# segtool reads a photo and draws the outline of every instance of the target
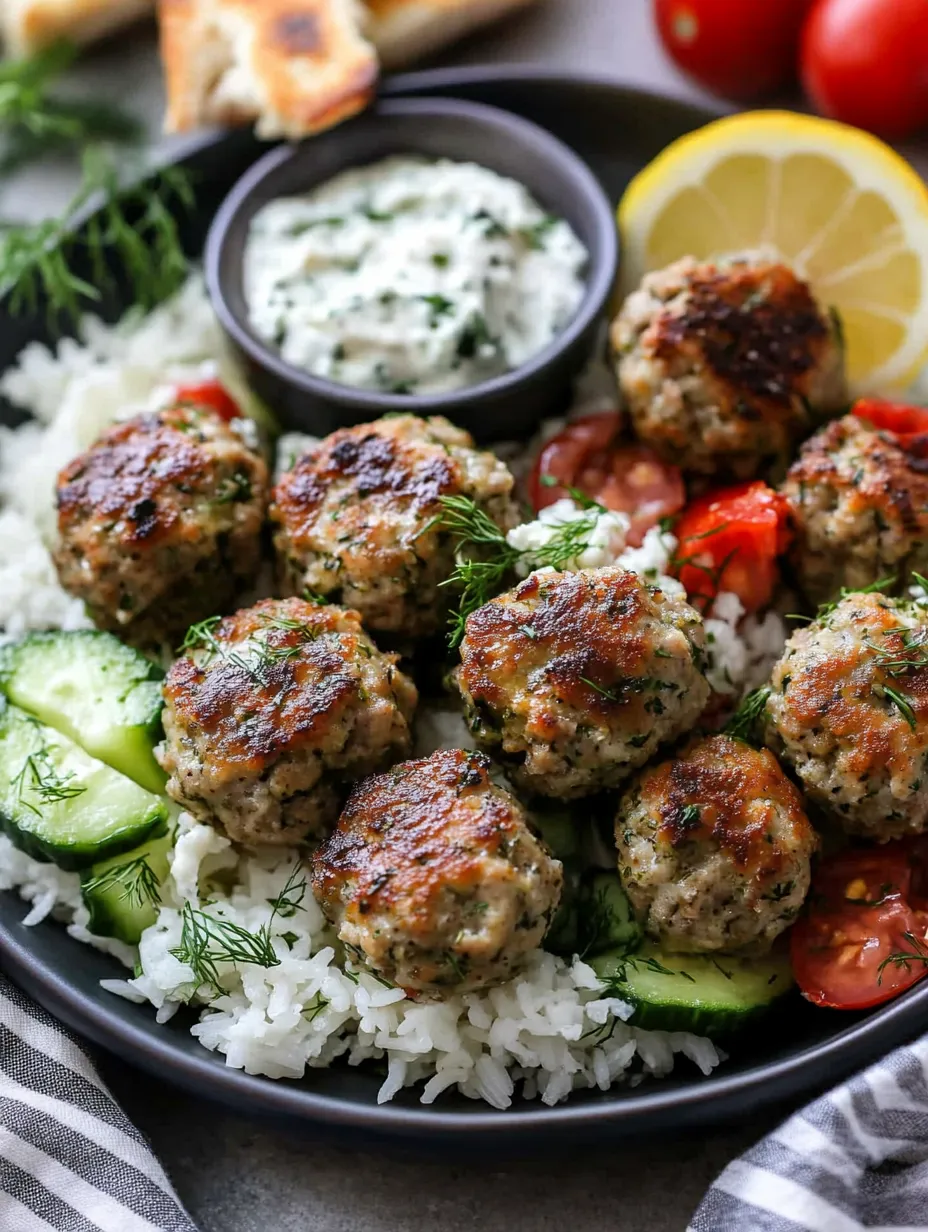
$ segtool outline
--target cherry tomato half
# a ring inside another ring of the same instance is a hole
[[[177,402],[187,402],[210,408],[221,418],[227,422],[241,417],[241,410],[219,381],[213,380],[195,384],[179,386],[176,391]]]
[[[840,1009],[865,1009],[889,1000],[928,974],[928,905],[923,896],[928,851],[923,840],[901,840],[877,848],[847,850],[822,862],[815,873],[805,912],[790,931],[790,955],[794,974],[804,997],[815,1004]]]
[[[794,76],[799,35],[810,0],[655,0],[654,7],[658,30],[665,48],[679,66],[710,90],[735,99],[747,100],[769,93],[791,80]]]
[[[734,592],[749,613],[757,611],[769,602],[778,579],[777,559],[789,545],[788,508],[784,499],[761,481],[751,481],[711,493],[691,503],[684,511],[673,530],[678,539],[675,572],[693,603],[705,609],[720,592]]]
[[[923,0],[818,0],[810,13],[802,34],[800,62],[801,77],[807,93],[820,113],[889,137],[902,138],[928,122],[928,4]]]
[[[634,546],[640,545],[647,531],[664,517],[677,513],[685,504],[685,490],[680,469],[664,463],[648,446],[618,443],[622,420],[618,413],[585,415],[568,424],[566,428],[542,447],[528,481],[529,498],[537,511],[569,494],[567,489],[573,488],[610,509],[628,514],[632,520],[627,541]]]

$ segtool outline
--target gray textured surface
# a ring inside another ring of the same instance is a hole
[[[572,1152],[569,1148],[550,1158],[506,1162],[433,1160],[326,1144],[324,1134],[316,1141],[285,1136],[205,1104],[194,1101],[110,1061],[104,1074],[129,1114],[150,1139],[203,1232],[495,1232],[681,1232],[708,1184],[728,1160],[745,1149],[780,1118],[771,1116],[712,1133],[693,1129],[688,1135]]]
[[[681,1232],[707,1184],[722,1166],[775,1123],[770,1116],[714,1133],[694,1131],[683,1137],[563,1153],[553,1159],[494,1164],[389,1156],[285,1136],[184,1095],[111,1061],[105,1074],[127,1110],[149,1137],[203,1232],[470,1232],[594,1232]],[[647,0],[548,0],[489,37],[471,42],[454,57],[462,62],[520,60],[585,71],[695,99],[700,93],[677,76],[663,57],[651,31]],[[159,76],[150,31],[142,30],[130,40],[92,56],[80,74],[85,88],[132,102],[157,134],[161,105]],[[55,208],[68,195],[72,174],[63,167],[48,169],[0,189],[0,212],[27,216]]]

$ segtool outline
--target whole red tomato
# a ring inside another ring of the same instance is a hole
[[[928,123],[928,2],[924,0],[817,0],[802,31],[800,68],[803,85],[816,108],[825,115],[872,131],[886,137],[901,137]]]
[[[653,0],[659,33],[666,49],[678,65],[709,89],[736,100],[747,100],[767,94],[786,84],[794,77],[798,42],[803,20],[811,0]]]

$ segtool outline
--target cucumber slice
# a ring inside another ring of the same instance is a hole
[[[157,829],[163,828],[168,816],[168,803],[80,749],[74,742],[3,699],[0,711],[0,818],[11,840],[34,858],[52,862],[69,871],[79,870],[104,858],[135,847]]]
[[[95,864],[83,872],[81,879],[81,895],[90,915],[88,926],[90,931],[99,935],[116,938],[130,945],[137,944],[143,931],[155,923],[161,899],[160,890],[169,873],[169,857],[174,841],[173,832],[151,839],[130,851]]]
[[[586,955],[595,955],[608,950],[614,955],[634,951],[641,943],[643,935],[641,927],[634,918],[630,902],[616,873],[599,873],[592,877],[583,890],[579,909],[581,933],[584,937]]]
[[[530,814],[531,823],[540,835],[555,857],[565,863],[579,858],[581,847],[581,831],[577,823],[565,811],[536,808]]]
[[[577,875],[567,866],[560,905],[545,939],[545,947],[552,952],[567,957],[577,954],[586,960],[607,950],[613,958],[634,951],[642,941],[642,929],[634,919],[628,898],[616,874]]]
[[[767,1011],[776,1001],[793,987],[794,982],[787,951],[778,949],[767,955],[751,959],[719,955],[665,953],[652,943],[645,943],[636,953],[606,953],[591,961],[591,965],[613,994],[635,1006],[632,1024],[649,1029],[690,1032],[715,1038],[730,1036]]]
[[[82,746],[90,754],[139,783],[149,791],[162,792],[166,778],[151,752],[161,735],[162,672],[154,663],[107,632],[91,631],[35,633],[0,650],[0,687],[10,700]]]

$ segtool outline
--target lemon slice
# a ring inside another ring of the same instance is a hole
[[[757,248],[789,262],[811,285],[822,303],[839,309],[844,328],[849,378],[854,393],[878,392],[907,386],[928,361],[928,188],[911,167],[883,142],[861,131],[836,122],[785,112],[763,111],[724,118],[674,142],[631,182],[619,206],[619,224],[624,243],[622,289],[631,290],[645,273],[687,255],[705,259]]]

